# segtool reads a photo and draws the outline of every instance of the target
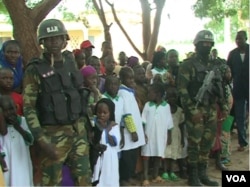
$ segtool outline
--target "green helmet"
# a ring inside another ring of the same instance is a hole
[[[55,36],[66,35],[66,39],[69,40],[69,36],[67,31],[64,25],[60,20],[54,19],[48,19],[46,20],[42,21],[38,28],[38,40],[39,44],[42,44],[42,39]]]
[[[214,45],[214,38],[212,32],[208,30],[203,30],[199,31],[196,35],[195,40],[194,38],[193,44],[196,45],[200,42],[204,41],[207,42],[212,42]]]

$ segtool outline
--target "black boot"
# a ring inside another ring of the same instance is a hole
[[[179,169],[179,177],[183,179],[187,179],[188,178],[186,168],[185,169],[185,164],[184,159],[178,159],[177,161]]]
[[[221,156],[220,151],[217,151],[215,154],[215,162],[216,168],[222,171],[228,171],[228,168],[222,163],[221,162]]]
[[[188,185],[191,186],[202,186],[202,185],[198,177],[198,171],[197,164],[189,164],[188,167]]]
[[[215,181],[210,180],[207,175],[206,172],[207,168],[207,164],[205,163],[199,163],[198,166],[198,175],[200,180],[202,184],[209,186],[219,186],[219,183]]]

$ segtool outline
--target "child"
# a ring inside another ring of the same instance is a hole
[[[164,172],[162,176],[163,180],[170,180],[175,181],[179,180],[179,177],[177,177],[173,170],[173,166],[176,159],[178,164],[181,178],[186,178],[185,171],[184,172],[185,160],[186,154],[183,155],[183,151],[185,143],[184,132],[185,134],[184,127],[184,114],[182,109],[177,105],[178,97],[177,90],[175,86],[171,86],[169,85],[166,90],[166,99],[170,106],[173,123],[174,125],[172,130],[171,131],[171,144],[167,146],[165,154],[164,167]]]
[[[110,75],[106,77],[105,86],[106,93],[105,91],[104,95],[101,97],[110,99],[115,105],[115,121],[118,125],[118,126],[122,128],[121,125],[122,116],[124,115],[124,109],[123,104],[124,102],[122,98],[117,95],[119,90],[120,82],[119,78],[111,75]],[[122,149],[124,145],[124,134],[121,134],[122,139],[121,140],[120,145]],[[123,133],[122,129],[121,132],[122,133]]]
[[[5,155],[4,158],[7,167],[4,173],[4,175],[6,186],[33,186],[33,172],[31,160],[30,156],[29,147],[33,142],[33,137],[26,123],[25,117],[17,116],[15,106],[13,101],[10,96],[0,96],[0,106],[3,111],[4,120],[5,122],[0,125],[6,125],[7,131],[7,135],[0,135],[0,139],[1,155]]]
[[[146,102],[148,101],[147,94],[148,94],[147,81],[145,74],[145,70],[142,65],[137,65],[133,67],[134,75],[134,79],[136,84],[135,89],[135,95],[138,106],[140,110],[140,113],[142,113],[142,111]],[[138,154],[138,158],[136,166],[136,175],[141,174],[143,170],[143,166],[141,154],[140,155],[141,151],[139,150]]]
[[[73,52],[74,57],[77,64],[78,69],[84,68],[83,67],[86,65],[85,61],[86,62],[85,58],[85,54],[81,51],[83,50],[78,49],[74,49]]]
[[[173,85],[174,87],[176,84],[176,79],[178,75],[179,63],[180,63],[179,60],[179,55],[178,51],[174,49],[170,49],[169,51],[168,49],[167,55],[166,53],[167,59],[168,71],[170,76],[169,77],[169,84]]]
[[[100,73],[100,59],[96,56],[93,56],[89,57],[89,58],[87,62],[87,65],[90,65],[95,68],[98,76],[97,78],[97,82],[98,88],[102,94],[105,92],[104,83],[105,85],[105,80]]]
[[[144,180],[142,184],[144,186],[149,186],[148,174],[149,162],[149,158],[152,158],[154,163],[153,172],[153,178],[152,182],[164,182],[159,175],[159,171],[160,163],[161,159],[165,157],[164,153],[165,153],[169,130],[173,127],[173,121],[171,116],[170,107],[164,99],[165,90],[163,84],[154,83],[150,85],[148,92],[148,97],[149,101],[145,105],[142,114],[142,118],[144,126],[144,130],[147,138],[147,144],[143,146],[142,145],[141,154],[144,158],[143,157],[144,173]]]
[[[13,72],[14,76],[14,82],[12,86],[13,90],[14,90],[19,93],[23,92],[22,91],[23,70],[23,62],[21,54],[21,48],[19,42],[16,40],[6,40],[8,41],[4,42],[0,51],[0,67],[8,68],[9,69]]]
[[[137,103],[135,97],[134,89],[135,85],[134,78],[134,73],[131,67],[122,67],[119,73],[119,76],[121,81],[121,85],[118,92],[118,96],[122,97],[124,101],[124,115],[123,119],[124,127],[123,129],[124,133],[124,140],[125,144],[121,152],[120,165],[120,173],[121,185],[134,185],[135,181],[131,180],[135,172],[137,159],[138,155],[138,148],[145,144],[145,138],[142,125],[142,121],[140,111]]]
[[[91,92],[89,98],[88,105],[89,103],[88,109],[88,113],[91,120],[93,117],[93,111],[96,103],[101,97],[102,96],[98,88],[97,87],[97,73],[93,66],[88,65],[81,69],[81,72],[83,76],[84,80],[84,87],[88,88]]]
[[[232,116],[228,116],[228,120],[225,119],[224,123],[222,125],[221,143],[222,147],[221,154],[221,164],[223,164],[226,166],[230,165],[231,163],[230,159],[231,151],[231,141],[230,130],[233,122],[232,118],[234,117]],[[231,75],[231,70],[228,65],[224,64],[220,67],[220,70],[223,76],[224,95],[225,98],[228,102],[229,112],[232,108],[233,104],[233,98],[230,86],[232,76]],[[231,122],[230,120],[231,117]]]
[[[162,77],[164,84],[166,81],[167,71],[166,66],[167,68],[166,59],[166,53],[161,51],[158,51],[154,53],[152,61],[151,74],[150,82],[152,85],[153,81],[153,80],[155,76],[155,75],[160,74]]]
[[[147,91],[148,93],[147,84],[147,80],[145,76],[145,70],[142,65],[137,65],[133,67],[134,75],[134,79],[136,84],[135,89],[135,94],[136,100],[138,104],[141,114],[143,109],[143,108],[145,104],[147,101]]]
[[[12,98],[16,106],[16,110],[18,115],[23,115],[23,99],[22,95],[18,93],[13,91],[14,77],[14,73],[8,68],[0,68],[0,95],[10,95]]]
[[[96,117],[94,121],[93,133],[94,132],[93,144],[90,149],[91,167],[93,167],[93,176],[92,181],[94,186],[100,186],[104,187],[109,186],[119,186],[119,171],[118,152],[120,137],[120,130],[119,126],[115,121],[115,105],[111,100],[106,98],[101,98],[97,103],[95,108],[95,112]]]

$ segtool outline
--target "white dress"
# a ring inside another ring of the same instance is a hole
[[[138,137],[138,141],[133,143],[130,132],[125,128],[124,129],[124,138],[125,144],[122,150],[129,150],[137,148],[145,144],[145,138],[142,124],[142,120],[139,108],[132,89],[129,88],[124,85],[122,85],[119,90],[118,93],[119,96],[123,98],[124,104],[124,114],[131,114],[136,126],[136,130]]]
[[[179,125],[184,122],[184,115],[183,110],[179,107],[177,107],[177,109],[175,113],[172,113],[173,123],[174,121],[174,126],[171,132],[172,134],[172,140],[170,145],[167,145],[165,156],[166,158],[170,158],[176,160],[176,159],[185,158],[186,156],[185,152],[181,144],[181,131]],[[186,145],[187,145],[186,141],[185,144]]]
[[[13,126],[9,125],[8,126],[7,130],[8,130],[7,134],[4,136],[0,135],[0,145],[1,149],[0,151],[5,153],[6,155],[4,159],[7,165],[8,171],[3,173],[5,174],[4,175],[6,186],[33,186],[33,172],[31,159],[30,154],[29,147],[33,142],[33,137],[27,125],[26,121],[24,117],[21,117],[21,126],[24,130],[30,134],[30,142],[25,142],[24,138],[22,136]]]
[[[143,123],[145,124],[145,132],[148,138],[148,141],[146,145],[142,146],[141,153],[142,156],[155,156],[164,158],[165,156],[165,150],[167,142],[168,130],[170,130],[173,126],[173,122],[172,118],[169,104],[167,104],[164,100],[160,105],[156,106],[155,103],[151,102],[147,102],[144,107],[142,114]]]
[[[116,137],[118,144],[115,146],[111,146],[107,143],[106,139],[106,135],[105,131],[102,132],[102,136],[100,142],[100,143],[105,145],[108,147],[107,148],[104,152],[98,159],[93,171],[92,182],[93,182],[99,179],[99,184],[98,182],[97,186],[102,187],[112,186],[113,187],[118,187],[119,185],[119,163],[118,154],[120,138],[120,129],[119,125],[114,125],[116,126],[113,126],[109,133],[111,135]],[[99,173],[100,175],[100,179],[99,177]]]
[[[166,82],[166,78],[167,70],[165,69],[160,69],[156,67],[152,69],[151,68],[152,78],[150,81],[150,84],[154,83],[153,82],[154,77],[158,74],[160,74],[162,76],[162,80],[165,82]]]

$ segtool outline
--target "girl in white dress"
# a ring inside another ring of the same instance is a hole
[[[6,186],[33,186],[33,171],[32,166],[29,149],[29,146],[32,145],[34,139],[27,125],[25,118],[20,116],[17,116],[16,112],[16,108],[12,99],[10,96],[0,96],[0,108],[2,108],[4,120],[0,125],[4,125],[7,130],[7,134],[3,135],[0,132],[0,153],[4,160],[6,167],[4,171],[4,177]]]
[[[149,101],[145,105],[142,114],[142,118],[144,126],[147,142],[143,147],[142,145],[141,154],[143,157],[144,173],[144,177],[143,186],[149,186],[148,174],[148,170],[149,158],[152,158],[154,163],[153,174],[153,178],[152,182],[164,182],[159,175],[159,171],[160,163],[161,159],[165,157],[165,151],[167,143],[168,138],[168,134],[173,126],[173,122],[170,110],[169,104],[164,100],[165,90],[164,85],[160,83],[153,83],[149,88],[148,93],[148,97]]]
[[[119,187],[119,167],[118,156],[120,137],[120,130],[119,126],[115,121],[115,105],[111,100],[106,98],[101,98],[97,103],[95,109],[95,113],[96,117],[94,120],[94,124],[93,131],[94,135],[93,142],[94,143],[90,150],[90,154],[91,164],[93,168],[92,182],[93,186],[108,187],[106,186]]]
[[[170,106],[172,116],[174,125],[172,130],[171,133],[171,144],[167,146],[165,154],[165,158],[163,162],[164,170],[164,172],[162,176],[163,179],[168,180],[176,181],[180,178],[175,174],[173,170],[173,166],[176,160],[179,167],[179,173],[181,178],[186,178],[186,174],[184,169],[185,165],[185,159],[187,156],[187,149],[186,151],[187,143],[187,136],[185,130],[185,120],[183,110],[177,105],[178,97],[176,87],[172,86],[168,86],[166,90],[166,99]]]

